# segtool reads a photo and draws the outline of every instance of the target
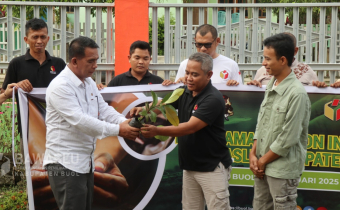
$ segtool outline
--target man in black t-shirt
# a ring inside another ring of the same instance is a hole
[[[141,41],[136,41],[131,44],[128,58],[130,63],[131,67],[128,71],[115,77],[109,82],[108,87],[120,86],[135,85],[160,84],[164,83],[161,77],[154,75],[149,72],[149,66],[151,59],[151,48],[148,42]]]
[[[205,202],[209,210],[219,209],[228,210],[230,209],[228,188],[232,161],[226,142],[225,136],[224,123],[225,102],[222,95],[216,88],[212,86],[210,79],[212,75],[213,60],[210,56],[204,53],[196,53],[190,56],[186,69],[185,77],[187,86],[182,86],[185,90],[178,100],[171,104],[178,110],[180,124],[177,126],[170,126],[158,127],[151,125],[144,125],[141,129],[142,134],[148,138],[158,135],[169,136],[178,136],[179,161],[180,167],[183,171],[183,197],[182,199],[183,209],[198,210],[204,209]],[[130,112],[131,115],[137,115],[141,110],[141,108],[133,108]],[[155,110],[156,113],[160,110]]]
[[[64,61],[60,58],[53,57],[49,55],[45,48],[49,40],[47,25],[42,19],[33,18],[27,22],[25,26],[26,32],[24,39],[24,41],[30,46],[25,55],[12,59],[8,67],[2,88],[1,93],[6,89],[8,84],[17,83],[17,86],[27,92],[31,92],[35,88],[44,87],[46,88],[53,79],[64,69],[66,65]],[[18,124],[19,130],[21,133],[20,109],[18,109]]]

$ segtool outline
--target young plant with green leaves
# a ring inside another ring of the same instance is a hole
[[[159,103],[157,94],[155,92],[151,91],[153,102],[149,104],[150,103],[146,102],[144,107],[143,107],[141,112],[139,113],[139,117],[137,117],[130,121],[130,125],[134,127],[139,127],[140,129],[144,123],[148,123],[150,122],[155,123],[157,119],[157,114],[153,111],[158,110],[163,114],[164,118],[168,120],[172,125],[177,126],[179,125],[179,118],[178,118],[176,109],[171,105],[170,104],[176,101],[183,94],[184,90],[184,88],[179,88],[170,93],[168,93]],[[164,141],[166,140],[170,137],[164,136],[155,136],[155,138]],[[161,126],[163,125],[158,125]]]

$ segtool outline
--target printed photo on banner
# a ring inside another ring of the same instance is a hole
[[[159,209],[182,209],[181,199],[182,185],[182,171],[179,167],[178,160],[178,148],[174,138],[170,138],[165,141],[160,141],[156,139],[146,139],[140,135],[138,139],[130,140],[119,137],[109,137],[98,141],[94,152],[95,158],[102,157],[112,160],[112,164],[104,171],[95,171],[95,184],[94,209],[144,209],[148,210]],[[311,111],[305,169],[301,177],[298,189],[297,209],[319,209],[336,210],[340,209],[340,204],[338,200],[340,189],[340,90],[329,88],[320,89],[312,87],[306,87],[311,103]],[[226,143],[230,150],[233,161],[229,191],[232,209],[252,209],[252,204],[254,179],[253,174],[249,168],[249,154],[253,141],[259,109],[263,100],[265,88],[245,86],[236,87],[228,87],[223,84],[213,84],[221,93],[225,101],[224,123]],[[45,89],[36,89],[29,94],[20,94],[20,100],[28,102],[20,104],[22,115],[23,128],[27,129],[26,147],[31,161],[26,165],[31,173],[27,173],[28,192],[30,204],[34,202],[35,209],[54,209],[55,205],[45,170],[41,165],[45,149],[46,136],[45,113]],[[101,93],[107,103],[128,118],[130,109],[137,106],[144,106],[145,102],[152,102],[151,89],[161,98],[178,86],[165,88],[160,85],[146,85],[133,89],[139,92],[132,91],[134,86],[128,86],[132,89],[118,88],[106,88]],[[125,179],[128,186],[125,190],[121,190],[114,168],[118,170]],[[170,125],[161,116],[157,116],[156,125]],[[113,197],[120,199],[111,199],[102,194],[107,193]],[[71,161],[77,161],[76,155]]]

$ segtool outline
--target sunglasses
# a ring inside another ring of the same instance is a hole
[[[211,47],[213,43],[215,40],[213,40],[213,42],[209,43],[198,43],[196,42],[195,44],[196,48],[202,48],[204,46],[206,49],[211,48]]]

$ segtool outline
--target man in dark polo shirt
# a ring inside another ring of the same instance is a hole
[[[179,156],[179,160],[180,168],[183,169],[183,195],[182,202],[184,210],[203,210],[206,203],[209,210],[230,210],[228,189],[232,160],[225,140],[224,120],[225,102],[222,95],[216,88],[212,86],[210,79],[213,73],[213,59],[208,55],[204,53],[196,53],[190,56],[186,69],[185,77],[187,86],[182,86],[185,90],[178,100],[172,104],[178,111],[180,123],[178,126],[170,126],[158,127],[151,125],[145,125],[141,129],[142,134],[148,138],[158,135],[171,136],[178,136]],[[130,112],[131,115],[138,114],[141,108],[133,108]]]
[[[46,45],[49,40],[47,25],[42,19],[33,18],[27,22],[25,26],[26,32],[24,40],[29,46],[26,54],[15,58],[11,60],[8,67],[2,88],[1,93],[6,89],[8,84],[17,83],[17,86],[27,92],[31,92],[35,88],[43,87],[47,87],[52,80],[65,68],[66,64],[62,59],[50,56],[48,52],[45,49]],[[21,133],[20,109],[18,109],[18,124],[19,130]],[[23,148],[20,149],[23,153]],[[16,96],[18,102],[19,104],[18,98]],[[21,146],[22,148],[22,140],[21,142]]]
[[[152,74],[148,71],[151,58],[151,48],[148,42],[141,41],[137,40],[131,44],[128,58],[131,65],[131,68],[126,72],[115,77],[109,82],[108,87],[118,86],[135,85],[158,84],[162,84],[163,80],[161,77]]]
[[[47,25],[42,19],[34,18],[26,22],[26,35],[23,40],[29,45],[29,49],[28,49],[26,54],[16,58],[12,59],[9,64],[5,79],[3,84],[2,89],[6,89],[8,84],[13,83],[17,83],[17,86],[23,89],[24,91],[29,92],[35,87],[47,87],[52,80],[65,68],[66,64],[62,59],[50,56],[48,52],[45,49],[46,46],[49,40]]]

